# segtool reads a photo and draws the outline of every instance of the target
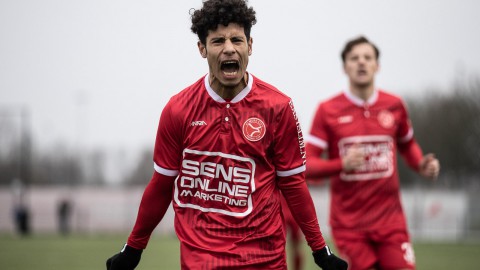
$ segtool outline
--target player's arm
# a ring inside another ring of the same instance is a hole
[[[278,177],[277,182],[278,186],[282,192],[283,196],[284,196],[288,206],[291,211],[292,215],[304,234],[309,245],[314,250],[319,250],[325,247],[325,242],[322,236],[316,215],[314,204],[307,186],[304,180],[304,173],[283,177]]]
[[[173,185],[175,177],[169,176],[154,172],[151,180],[144,191],[138,212],[136,222],[127,242],[122,251],[107,260],[107,270],[133,270],[138,264],[140,260],[142,252],[146,247],[153,231],[162,219],[168,208],[172,199]]]
[[[152,232],[162,219],[168,208],[172,200],[173,188],[175,177],[163,175],[155,171],[151,180],[144,191],[134,227],[127,241],[127,245],[137,249],[145,249],[147,245]]]
[[[298,174],[282,177],[278,177],[277,183],[295,220],[304,234],[308,244],[311,247],[315,261],[323,270],[347,270],[347,263],[330,252],[329,246],[327,246],[320,230],[312,198],[305,181],[305,176],[303,172]]]
[[[440,165],[438,159],[436,159],[434,154],[430,153],[425,155],[423,155],[422,151],[419,145],[413,137],[408,142],[400,143],[398,145],[398,150],[402,157],[411,169],[415,171],[425,178],[430,179],[437,179],[440,169]]]
[[[322,157],[323,149],[315,146],[307,142],[306,148],[307,166],[306,173],[306,177],[308,181],[317,182],[323,180],[327,177],[338,174],[342,171],[342,161],[340,158],[334,159],[327,159]]]
[[[162,219],[172,200],[173,187],[175,178],[178,174],[177,168],[181,155],[181,124],[178,115],[172,112],[172,102],[169,102],[162,112],[160,119],[155,143],[154,156],[154,165],[155,171],[150,182],[145,189],[142,198],[134,227],[123,250],[119,253],[115,255],[107,261],[107,270],[133,270],[140,261],[142,250],[146,248],[149,239],[154,229]]]
[[[347,266],[346,262],[340,259],[331,253],[326,245],[320,230],[312,198],[305,181],[305,161],[303,137],[291,100],[278,115],[275,136],[274,156],[273,163],[275,164],[277,176],[277,185],[281,191],[294,218],[304,234],[312,250],[316,263],[325,270],[346,270]]]
[[[405,106],[402,101],[400,107],[401,113],[401,117],[399,123],[397,145],[399,152],[410,168],[417,172],[422,176],[429,179],[437,179],[440,169],[440,165],[438,159],[435,158],[434,154],[423,155],[422,151],[419,145],[416,141],[413,135],[413,128],[410,120]]]
[[[341,171],[348,172],[355,170],[360,167],[364,164],[365,160],[363,152],[360,147],[356,146],[351,147],[347,150],[346,154],[342,157],[331,159],[327,159],[322,157],[323,149],[314,145],[314,144],[309,143],[306,148],[307,156],[307,163],[306,178],[310,181],[315,182],[330,176],[338,175]]]

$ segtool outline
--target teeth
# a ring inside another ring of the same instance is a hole
[[[227,61],[223,62],[223,64],[235,64],[238,62],[234,61]]]
[[[224,72],[223,71],[224,75],[229,76],[233,76],[237,74],[237,72]]]

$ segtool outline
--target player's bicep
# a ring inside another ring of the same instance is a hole
[[[310,133],[308,137],[308,142],[320,148],[324,149],[328,148],[328,144],[327,140],[328,136],[326,121],[326,115],[323,108],[322,104],[320,104],[317,109],[314,116],[310,130]]]
[[[307,159],[311,157],[316,158],[317,158],[321,157],[324,152],[324,148],[320,147],[319,146],[312,143],[310,142],[312,141],[308,141],[306,144]]]
[[[402,102],[399,109],[400,111],[400,116],[398,120],[397,140],[400,144],[409,142],[413,137],[413,127],[406,108],[405,104]]]
[[[174,176],[175,172],[178,168],[180,162],[182,151],[182,129],[181,122],[176,115],[172,114],[172,106],[168,103],[162,112],[157,131],[154,153],[154,162],[155,170],[160,173],[169,176]]]
[[[275,148],[274,161],[278,176],[279,175],[284,175],[301,172],[305,170],[306,156],[305,143],[299,121],[293,106],[292,100],[288,105],[282,110],[278,116],[276,123],[275,136]]]

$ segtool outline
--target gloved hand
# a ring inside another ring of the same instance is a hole
[[[325,246],[325,247],[321,249],[314,252],[313,253],[314,260],[316,264],[324,270],[347,270],[348,265],[347,262],[336,256],[331,252],[328,246]]]
[[[138,264],[140,260],[143,250],[133,248],[125,244],[124,248],[118,253],[113,256],[107,260],[106,264],[107,270],[134,270]]]

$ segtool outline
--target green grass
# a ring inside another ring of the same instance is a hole
[[[66,237],[56,236],[33,236],[22,238],[4,235],[0,237],[0,270],[58,270],[62,269],[75,270],[81,270],[106,269],[105,265],[106,259],[120,251],[126,239],[127,235],[123,236],[82,236],[78,235]],[[148,249],[143,253],[140,265],[137,269],[179,269],[179,246],[178,241],[174,235],[173,237],[151,238]]]
[[[70,270],[105,269],[105,263],[106,259],[121,249],[126,236],[120,236],[90,235],[86,236],[76,235],[68,237],[54,236],[33,236],[22,238],[9,235],[0,235],[0,270],[55,270],[66,269]],[[461,243],[414,243],[417,260],[417,270],[475,270],[480,269],[480,243],[473,244]],[[179,269],[179,245],[175,236],[167,237],[160,237],[154,236],[151,240],[147,249],[143,254],[138,270]],[[307,247],[305,246],[306,269],[319,269],[314,264]]]

